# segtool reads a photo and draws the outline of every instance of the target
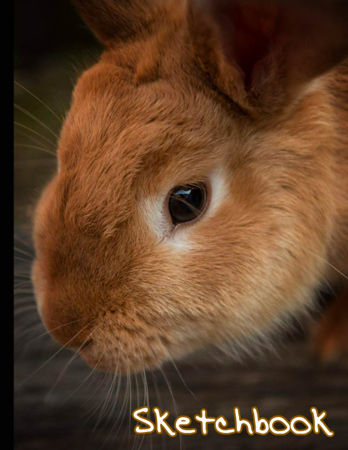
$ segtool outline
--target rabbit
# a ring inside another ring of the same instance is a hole
[[[101,370],[125,373],[157,368],[167,360],[174,360],[211,345],[222,346],[227,342],[256,342],[258,338],[273,335],[285,323],[312,308],[316,292],[323,286],[348,279],[348,2],[249,1],[137,0],[72,0],[78,12],[105,48],[98,62],[82,74],[77,83],[59,140],[57,172],[43,191],[35,209],[33,232],[36,256],[31,273],[40,317],[52,336],[60,345],[78,350],[86,364]],[[343,351],[348,344],[336,337]],[[348,317],[346,297],[343,309]]]

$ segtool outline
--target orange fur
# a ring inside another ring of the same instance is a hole
[[[308,46],[303,54],[297,44],[287,54],[287,47],[269,50],[267,62],[279,54],[292,67],[280,73],[278,64],[245,63],[244,69],[235,55],[231,58],[222,47],[216,23],[182,2],[142,2],[142,10],[137,9],[138,2],[130,2],[126,8],[111,0],[99,2],[74,0],[81,14],[107,47],[99,62],[82,75],[74,91],[72,106],[64,124],[58,150],[59,170],[42,195],[36,210],[34,237],[37,255],[33,270],[33,278],[40,312],[47,327],[62,345],[77,347],[88,341],[80,353],[87,363],[104,369],[133,370],[156,366],[167,358],[178,357],[198,347],[268,330],[279,318],[305,308],[316,290],[326,279],[333,280],[336,274],[331,265],[347,273],[348,249],[348,65],[342,61],[348,52],[338,31],[324,47],[336,55],[325,60],[321,40],[308,40],[314,52],[313,62],[308,57]],[[214,212],[187,226],[183,247],[173,245],[172,235],[157,236],[151,226],[152,217],[145,218],[146,202],[158,202],[174,186],[204,180],[214,172],[222,173],[228,190]],[[258,47],[255,58],[262,53]]]

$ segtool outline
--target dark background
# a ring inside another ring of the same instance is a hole
[[[207,351],[204,355],[195,355],[177,364],[177,368],[169,364],[161,371],[127,379],[91,372],[81,361],[66,350],[61,351],[44,331],[36,312],[30,280],[30,268],[33,255],[31,239],[31,216],[33,207],[42,187],[56,169],[54,153],[62,119],[69,106],[71,92],[78,75],[96,60],[101,49],[69,3],[64,0],[15,0],[14,5],[15,29],[15,82],[14,86],[15,106],[14,114],[15,128],[15,358],[15,446],[16,450],[111,449],[139,448],[141,439],[134,437],[130,411],[138,405],[148,404],[170,410],[172,415],[181,414],[194,415],[204,406],[210,415],[225,415],[227,419],[232,419],[232,407],[239,406],[243,415],[250,418],[250,407],[257,406],[264,417],[280,414],[288,418],[300,414],[310,417],[309,408],[315,406],[328,412],[327,424],[337,433],[331,440],[322,435],[274,437],[251,437],[246,434],[224,438],[212,432],[205,438],[198,436],[171,439],[155,435],[145,436],[141,448],[198,449],[346,449],[348,440],[348,362],[320,363],[309,350],[309,336],[314,324],[304,321],[274,343],[275,351],[267,351],[239,362],[232,357]],[[149,383],[149,400],[143,387]]]
[[[51,56],[53,52],[69,51],[71,49],[83,48],[97,45],[96,41],[93,36],[81,20],[69,1],[65,0],[14,0],[14,16],[15,18],[14,29],[15,64],[17,69],[35,69],[36,64],[40,64],[41,60]]]

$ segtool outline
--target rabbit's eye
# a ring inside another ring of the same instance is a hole
[[[175,225],[192,221],[202,214],[206,206],[207,200],[207,193],[206,186],[202,183],[199,184],[180,186],[174,188],[169,194],[168,205],[173,224]]]

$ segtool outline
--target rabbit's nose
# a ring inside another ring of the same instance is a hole
[[[91,333],[95,325],[96,319],[86,318],[75,312],[71,308],[67,308],[67,303],[61,300],[51,301],[46,300],[43,304],[41,310],[41,314],[44,325],[53,338],[61,345],[68,348],[85,348],[92,343]]]

